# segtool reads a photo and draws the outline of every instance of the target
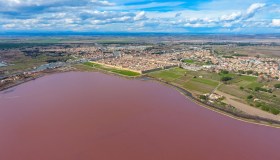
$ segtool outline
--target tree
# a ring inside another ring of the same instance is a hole
[[[232,77],[224,76],[226,77],[222,77],[221,80],[221,81],[226,82],[232,80]]]
[[[200,95],[199,98],[202,100],[206,100],[207,98],[208,97],[204,95]]]
[[[255,87],[255,91],[260,91],[262,89],[259,87]]]

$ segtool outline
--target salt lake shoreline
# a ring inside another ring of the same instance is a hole
[[[186,97],[188,99],[202,107],[206,109],[208,109],[224,116],[248,123],[280,129],[280,121],[278,121],[261,117],[245,114],[236,113],[217,107],[213,105],[207,104],[199,100],[192,95],[192,93],[181,87],[161,80],[151,77],[144,75],[133,77],[126,76],[106,71],[100,70],[99,69],[95,71],[97,72],[101,72],[101,73],[128,79],[133,80],[151,81],[156,82],[176,90]],[[0,89],[0,92],[4,92],[7,90],[27,82],[49,75],[62,73],[71,72],[95,72],[93,71],[89,71],[73,70],[71,71],[62,72],[60,71],[55,71],[47,73],[40,75],[35,78],[29,78],[15,83],[7,86]]]
[[[172,88],[176,90],[186,97],[188,99],[202,107],[223,115],[234,119],[248,123],[254,124],[271,127],[280,129],[280,121],[273,120],[257,116],[254,116],[246,114],[241,114],[232,112],[225,110],[222,109],[213,105],[207,104],[199,100],[192,96],[192,93],[188,91],[181,87],[171,84],[167,82],[161,81],[157,79],[152,78],[150,81],[154,81],[162,84]]]

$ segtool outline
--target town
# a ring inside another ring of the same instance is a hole
[[[272,79],[279,80],[280,74],[280,58],[276,57],[268,57],[250,56],[241,54],[221,55],[216,54],[211,47],[206,47],[199,45],[187,45],[179,43],[171,44],[119,44],[99,44],[95,43],[91,45],[87,44],[67,45],[56,45],[44,47],[29,47],[18,49],[11,49],[12,51],[5,49],[1,51],[2,53],[21,52],[26,56],[36,58],[40,55],[49,55],[47,56],[58,58],[58,60],[48,60],[49,63],[44,63],[38,66],[34,66],[31,68],[27,68],[20,73],[13,73],[9,75],[3,74],[8,71],[3,69],[9,65],[13,65],[5,55],[2,56],[0,70],[2,67],[1,85],[19,79],[16,77],[25,77],[28,75],[32,75],[46,70],[60,68],[69,68],[72,64],[83,63],[89,61],[111,67],[129,70],[142,74],[158,70],[166,69],[174,67],[180,67],[188,70],[197,71],[201,70],[218,73],[224,70],[241,74],[245,74],[258,77],[265,79]],[[68,57],[63,60],[65,61],[60,61],[61,57]]]
[[[141,73],[178,66],[191,70],[205,70],[213,72],[219,72],[222,70],[226,70],[242,74],[248,74],[254,76],[258,76],[266,78],[270,78],[279,79],[280,75],[280,58],[276,57],[265,57],[251,56],[239,54],[234,54],[229,56],[221,55],[217,55],[210,49],[203,49],[203,47],[196,47],[190,46],[184,47],[176,45],[170,46],[164,45],[162,46],[158,45],[154,46],[148,45],[147,46],[141,45],[142,46],[135,45],[113,46],[115,45],[102,46],[95,44],[94,46],[86,47],[60,48],[42,49],[38,52],[57,54],[70,54],[77,58],[82,58],[102,64],[119,68],[127,69]]]

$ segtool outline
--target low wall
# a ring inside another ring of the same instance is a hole
[[[175,67],[179,67],[179,65],[176,65],[164,66],[160,68],[157,68],[148,70],[138,71],[140,70],[135,70],[127,68],[116,66],[107,64],[94,61],[90,61],[90,62],[105,66],[107,66],[113,68],[124,70],[126,70],[138,73],[143,74],[155,71],[164,70],[162,69],[167,69]]]

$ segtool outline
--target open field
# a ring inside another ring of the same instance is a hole
[[[39,66],[50,62],[53,61],[53,62],[60,61],[64,62],[68,60],[70,57],[66,55],[58,56],[52,56],[45,54],[39,54],[35,56],[31,56],[25,55],[21,52],[16,50],[15,51],[9,52],[4,52],[0,55],[2,59],[6,61],[8,64],[8,65],[4,67],[0,67],[0,74],[5,74],[5,72],[9,72],[7,73],[10,74],[18,72],[32,69]]]
[[[251,105],[262,110],[276,114],[280,111],[280,90],[273,90],[272,93],[260,91],[255,91],[256,88],[266,86],[272,86],[278,82],[271,81],[273,82],[258,82],[257,77],[245,75],[241,75],[232,73],[212,73],[203,71],[199,71],[195,72],[179,68],[173,68],[171,69],[153,72],[148,74],[149,76],[171,83],[182,87],[187,90],[192,92],[196,96],[207,93],[211,93],[217,86],[219,91],[225,93],[234,97],[240,102],[247,104],[247,106]],[[220,83],[221,77],[228,76],[234,78],[226,83],[221,82]],[[254,101],[252,100],[248,101],[247,98],[249,95],[253,95],[253,99],[258,99],[258,101]],[[219,83],[221,85],[218,87]]]
[[[84,65],[98,69],[104,70],[110,72],[111,72],[122,75],[132,77],[138,76],[141,74],[139,73],[127,70],[118,69],[106,66],[103,66],[103,65],[92,62],[87,62],[85,63],[84,64]]]
[[[199,76],[204,75],[206,75],[206,73],[201,74],[201,75],[196,72],[188,71],[184,69],[178,68],[173,68],[171,69],[153,72],[148,74],[148,75],[153,77],[156,78],[181,86],[186,89],[192,91],[196,92],[198,94],[202,94],[211,92],[212,90],[218,86],[219,82],[215,80],[204,78],[199,78]]]
[[[166,81],[169,82],[175,81],[175,80],[183,77],[187,72],[187,71],[180,68],[174,68],[166,70],[165,70],[153,72],[149,73],[150,76],[158,78]]]
[[[220,45],[222,46],[214,46],[215,52],[222,55],[226,55],[230,56],[236,54],[251,56],[258,56],[256,55],[263,57],[280,57],[280,46],[245,46],[233,46],[235,47],[224,46]]]

